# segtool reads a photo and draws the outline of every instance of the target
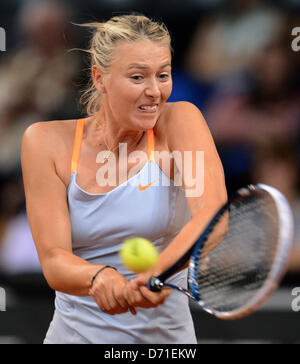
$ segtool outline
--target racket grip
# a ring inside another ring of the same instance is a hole
[[[156,277],[151,277],[147,284],[147,288],[152,291],[155,292],[159,292],[163,286],[163,283]]]

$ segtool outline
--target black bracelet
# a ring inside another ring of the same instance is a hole
[[[92,278],[91,282],[91,286],[93,285],[94,281],[99,273],[103,271],[104,269],[111,268],[117,271],[118,270],[114,267],[107,265],[105,265],[105,266],[98,270]]]

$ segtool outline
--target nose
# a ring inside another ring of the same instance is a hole
[[[161,92],[157,80],[151,80],[147,85],[145,92],[146,96],[151,97],[155,99],[159,98],[161,94]]]

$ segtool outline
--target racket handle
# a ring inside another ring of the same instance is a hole
[[[148,289],[154,292],[158,292],[161,291],[162,287],[163,287],[163,283],[156,277],[150,277],[152,278],[148,281],[147,286]]]

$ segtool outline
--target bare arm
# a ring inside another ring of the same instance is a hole
[[[209,222],[216,212],[227,200],[227,193],[225,184],[223,168],[210,132],[204,119],[201,113],[194,105],[182,101],[174,106],[170,116],[170,126],[167,131],[168,135],[168,144],[171,152],[175,151],[182,156],[181,160],[184,161],[184,151],[192,151],[192,163],[183,163],[181,168],[178,162],[181,158],[175,159],[178,168],[181,172],[182,182],[182,186],[186,191],[187,201],[193,218],[187,223],[167,248],[161,253],[157,264],[153,269],[142,274],[135,280],[132,281],[132,287],[136,284],[140,285],[146,282],[151,275],[157,276],[171,266],[190,248]],[[196,152],[203,152],[204,160],[203,171],[204,173],[203,180],[197,164]],[[225,220],[223,228],[218,230],[219,236],[216,236],[216,243],[221,242],[227,230],[227,225]],[[195,181],[199,188],[191,186],[190,176],[196,176]]]
[[[176,151],[182,158],[175,158],[175,162],[182,178],[182,186],[185,190],[188,204],[193,218],[188,222],[172,242],[162,253],[159,258],[159,262],[155,268],[156,275],[162,272],[169,267],[181,257],[192,245],[204,229],[216,212],[227,199],[227,194],[223,168],[210,132],[204,119],[200,111],[192,104],[185,102],[176,103],[172,112],[170,126],[168,130],[168,140],[169,148],[172,152]],[[184,154],[187,150],[192,152],[192,158],[190,163],[184,163]],[[197,151],[198,153],[198,162],[200,156],[203,155],[203,161],[197,163]],[[226,232],[226,225],[224,225],[224,233],[220,231],[221,238]],[[195,177],[191,182],[191,176]]]
[[[101,266],[95,266],[76,256],[72,253],[71,230],[67,201],[67,196],[66,187],[56,172],[54,160],[55,140],[55,136],[52,129],[45,123],[37,123],[28,128],[23,137],[21,157],[24,184],[26,199],[27,215],[45,277],[49,285],[55,290],[71,294],[86,296],[89,291],[92,277]]]

